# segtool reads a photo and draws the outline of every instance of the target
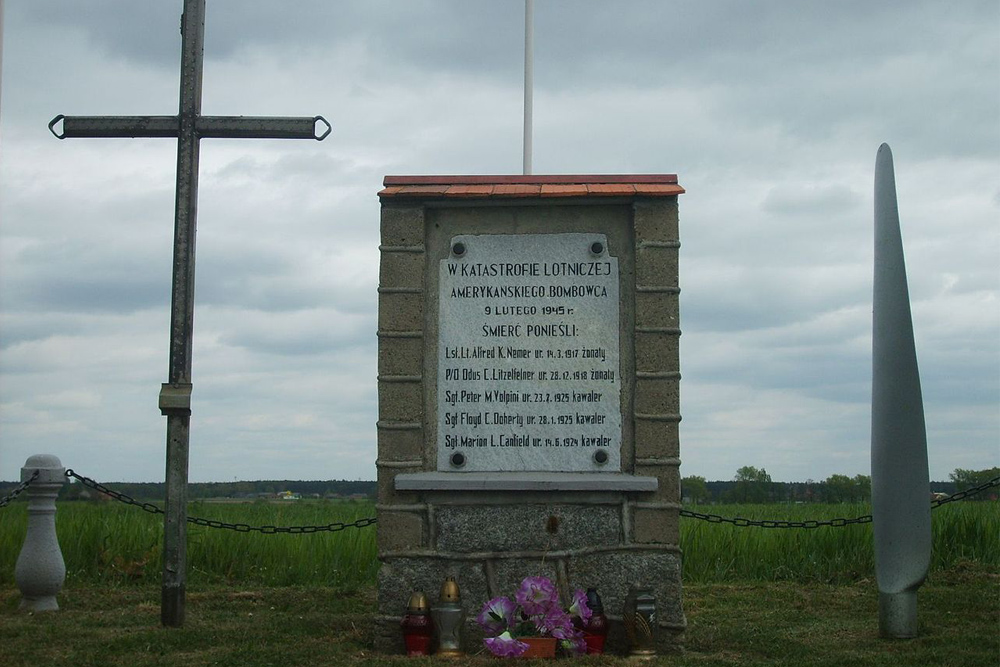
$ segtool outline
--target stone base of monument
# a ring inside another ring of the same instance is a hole
[[[628,517],[629,501],[620,495],[595,493],[586,498],[561,498],[559,503],[536,498],[534,503],[502,504],[494,496],[475,504],[472,498],[463,498],[460,504],[431,504],[433,515],[430,527],[437,537],[435,550],[415,548],[384,553],[379,576],[379,650],[396,653],[403,650],[399,622],[412,591],[425,591],[433,600],[446,577],[454,577],[459,583],[467,616],[467,651],[482,648],[482,634],[473,621],[485,602],[499,595],[512,596],[526,576],[546,576],[556,583],[566,601],[575,589],[598,588],[611,624],[606,650],[610,653],[628,651],[620,619],[630,587],[652,588],[656,597],[658,650],[666,652],[678,650],[686,624],[681,602],[681,557],[674,545],[622,543],[635,535]],[[395,534],[395,547],[405,535]]]
[[[501,595],[512,597],[525,576],[545,576],[555,582],[566,602],[574,589],[597,588],[611,625],[605,651],[624,655],[629,649],[621,618],[630,588],[649,588],[656,598],[656,647],[661,654],[681,649],[686,623],[682,607],[679,538],[679,316],[677,195],[683,192],[672,175],[645,176],[387,177],[382,193],[382,234],[379,297],[378,550],[382,564],[378,580],[377,649],[389,653],[404,653],[400,622],[412,593],[423,590],[432,606],[446,577],[457,580],[467,615],[463,650],[477,654],[484,646],[474,619],[486,601]]]

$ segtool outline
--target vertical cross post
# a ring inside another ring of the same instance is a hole
[[[159,408],[167,420],[166,465],[166,504],[164,524],[161,621],[164,626],[179,627],[183,625],[185,613],[187,494],[192,382],[192,351],[194,304],[195,264],[200,138],[294,138],[323,140],[330,132],[330,125],[321,117],[207,117],[201,115],[201,103],[205,18],[205,0],[185,0],[181,24],[182,44],[179,107],[178,116],[98,117],[70,117],[59,115],[48,124],[51,131],[60,139],[71,137],[176,137],[178,141],[176,183],[169,364],[168,381],[160,387]],[[325,132],[316,137],[317,122],[325,125]],[[62,122],[61,134],[55,129]]]
[[[180,79],[171,310],[168,384],[161,388],[160,409],[167,419],[165,480],[166,484],[161,601],[161,624],[178,628],[183,625],[185,613],[187,488],[189,465],[190,408],[194,303],[194,281],[200,145],[194,126],[201,110],[204,40],[205,0],[186,0],[182,17],[182,53]],[[181,399],[177,408],[171,407],[163,394]]]

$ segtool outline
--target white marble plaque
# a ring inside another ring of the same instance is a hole
[[[621,425],[621,383],[619,357],[619,268],[617,258],[609,255],[605,234],[568,233],[564,234],[461,235],[451,238],[451,254],[439,264],[439,293],[437,404],[438,471],[620,471]]]

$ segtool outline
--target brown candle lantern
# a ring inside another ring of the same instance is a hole
[[[651,589],[632,587],[626,598],[623,616],[623,621],[630,645],[629,657],[634,660],[651,660],[656,657],[655,642],[655,634],[657,621],[656,614],[656,601]]]
[[[408,656],[424,656],[430,654],[431,641],[433,633],[433,626],[430,614],[430,610],[426,595],[418,590],[411,595],[406,612],[401,622],[401,627]]]

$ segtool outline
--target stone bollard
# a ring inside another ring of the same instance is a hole
[[[31,611],[53,611],[59,608],[56,598],[64,583],[66,570],[55,530],[55,500],[65,479],[65,470],[57,457],[50,455],[35,455],[28,458],[25,465],[21,470],[21,481],[27,481],[37,469],[39,475],[26,490],[28,498],[28,521],[25,539],[16,563],[15,580],[22,594],[20,609]]]

